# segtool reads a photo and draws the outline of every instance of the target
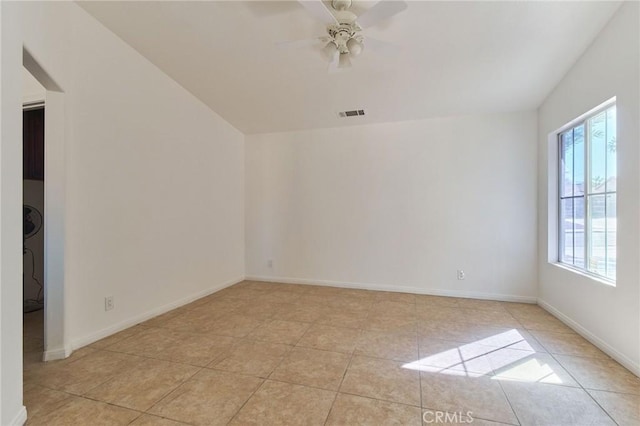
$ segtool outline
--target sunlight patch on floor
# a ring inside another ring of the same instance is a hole
[[[501,380],[519,381],[524,382],[536,382],[558,384],[562,384],[562,381],[549,365],[535,358],[534,354],[531,358],[512,363],[516,365],[509,365],[509,368],[504,371],[499,372],[492,376],[492,379]]]
[[[424,372],[469,377],[475,377],[488,376],[496,380],[505,380],[527,382],[536,382],[560,384],[563,382],[549,364],[539,359],[539,355],[520,333],[513,329],[508,331],[442,351],[403,365],[403,368]],[[455,341],[450,343],[455,346]]]

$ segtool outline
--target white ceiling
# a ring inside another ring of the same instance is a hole
[[[250,2],[229,1],[187,2],[108,2],[81,2],[82,7],[215,111],[244,133],[270,132],[417,119],[439,116],[531,109],[536,108],[592,41],[619,6],[620,2],[481,2],[451,2],[413,1],[405,11],[375,27],[363,33],[395,44],[402,49],[388,56],[365,50],[354,62],[354,67],[344,73],[328,74],[324,60],[318,51],[311,49],[283,50],[276,47],[275,42],[325,35],[324,26],[295,1],[277,2],[270,1]],[[365,108],[367,116],[348,119],[338,119],[336,111]],[[374,2],[356,2],[352,10],[360,13]]]

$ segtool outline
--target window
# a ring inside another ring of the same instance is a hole
[[[559,158],[559,262],[612,281],[616,280],[616,186],[617,172],[616,149],[616,104],[609,104],[583,119],[558,133]]]

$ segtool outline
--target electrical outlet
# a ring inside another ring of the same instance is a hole
[[[114,300],[113,296],[107,296],[109,297],[105,297],[105,311],[108,311],[114,309]]]
[[[465,278],[465,272],[462,270],[457,270],[457,279],[460,280],[464,280]]]
[[[273,260],[269,259],[267,263],[267,264],[269,268],[273,268]]]

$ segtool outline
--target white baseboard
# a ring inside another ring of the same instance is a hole
[[[283,277],[257,276],[246,276],[245,280],[272,282],[295,284],[327,286],[334,287],[381,291],[399,292],[440,296],[466,298],[512,302],[529,303],[533,304],[537,303],[537,298],[535,297],[478,292],[445,290],[401,285],[345,282]]]
[[[45,350],[43,354],[43,361],[50,361],[63,359],[69,356],[72,351],[71,347],[60,347],[58,348]]]
[[[22,426],[26,423],[27,419],[27,411],[25,406],[22,406],[20,410],[19,411],[10,422],[9,425],[12,426]]]
[[[223,283],[181,299],[123,321],[111,326],[90,334],[74,340],[71,343],[71,349],[76,350],[130,327],[159,315],[167,312],[206,296],[243,281],[245,277],[242,277]],[[71,355],[69,352],[65,357]]]
[[[584,327],[542,299],[538,299],[538,303],[541,307],[568,326],[622,365],[636,375],[640,377],[640,365],[636,363]]]

